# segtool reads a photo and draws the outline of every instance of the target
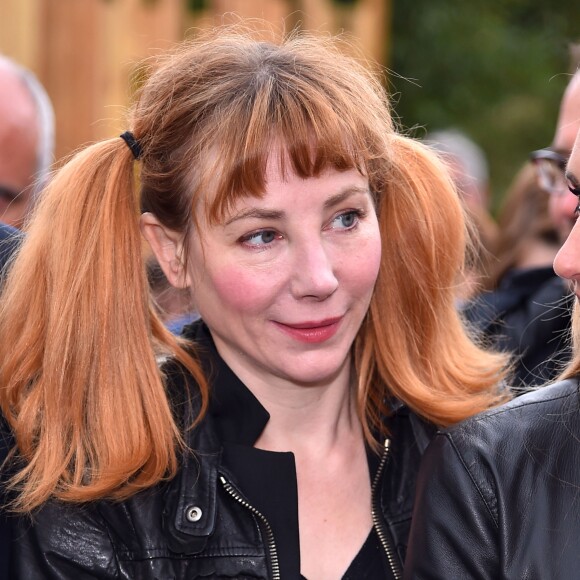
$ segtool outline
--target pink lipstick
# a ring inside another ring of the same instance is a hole
[[[294,339],[301,342],[314,344],[318,343],[322,343],[328,340],[336,334],[343,317],[335,317],[337,318],[328,319],[321,321],[290,324],[286,324],[279,322],[275,322],[278,328]]]

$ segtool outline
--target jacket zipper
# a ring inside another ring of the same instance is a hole
[[[389,534],[380,516],[379,501],[377,491],[379,483],[389,456],[390,444],[390,439],[386,438],[384,445],[384,449],[377,472],[374,478],[371,489],[372,497],[372,516],[373,524],[385,553],[391,570],[396,580],[401,580],[402,576],[401,570],[396,558],[394,549],[390,542]]]
[[[281,580],[277,551],[273,533],[270,524],[264,515],[246,501],[240,494],[224,477],[220,475],[220,480],[224,488],[229,495],[239,503],[251,512],[261,521],[266,532],[268,549],[270,557],[272,580]]]

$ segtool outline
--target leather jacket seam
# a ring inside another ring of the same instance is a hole
[[[484,494],[475,477],[470,470],[461,453],[455,443],[450,433],[442,433],[437,436],[441,435],[447,438],[459,461],[472,483],[477,493],[482,500],[487,510],[491,517],[496,528],[499,529],[499,520],[498,516],[491,507]]]

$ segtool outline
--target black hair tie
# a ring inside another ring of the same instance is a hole
[[[131,131],[127,131],[119,135],[125,142],[131,151],[135,159],[135,160],[139,160],[142,154],[142,149],[140,144]]]

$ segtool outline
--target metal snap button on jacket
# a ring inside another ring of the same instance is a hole
[[[188,521],[193,522],[197,522],[201,519],[203,511],[199,507],[195,506],[189,506],[186,510],[186,517]]]

